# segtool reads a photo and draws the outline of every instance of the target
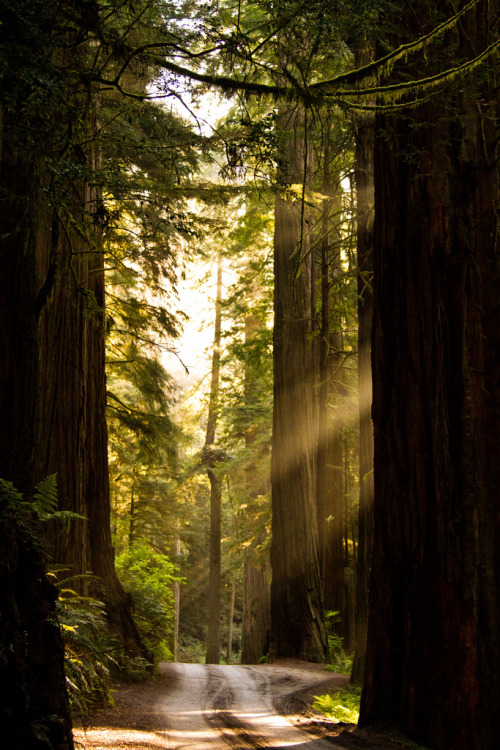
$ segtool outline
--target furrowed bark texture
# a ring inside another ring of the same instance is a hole
[[[437,750],[494,750],[499,739],[499,508],[500,464],[497,453],[500,442],[500,282],[498,250],[499,185],[497,143],[498,101],[497,60],[411,113],[411,118],[378,116],[375,154],[374,324],[373,349],[375,452],[374,544],[367,660],[360,724],[387,722]],[[479,3],[452,35],[453,49],[440,48],[445,63],[458,55],[481,50],[498,37],[498,3]],[[429,6],[419,2],[423,22]]]
[[[273,646],[277,655],[298,657],[311,661],[323,661],[326,657],[326,638],[323,621],[316,512],[316,457],[318,429],[314,387],[317,382],[315,345],[312,331],[315,314],[313,310],[313,266],[307,222],[303,221],[301,200],[286,196],[275,201],[275,247],[274,403],[272,459],[272,530],[271,563],[272,567],[271,612]],[[282,124],[287,140],[283,155],[286,172],[283,176],[287,184],[301,184],[305,176],[307,185],[311,177],[310,145],[303,132],[304,118],[296,112],[282,114]]]
[[[140,637],[130,615],[130,604],[116,576],[110,532],[109,486],[108,482],[104,334],[104,270],[98,218],[99,194],[80,178],[99,165],[95,135],[97,130],[94,98],[85,88],[72,85],[65,102],[49,89],[39,106],[41,113],[18,114],[16,106],[30,94],[21,75],[18,92],[7,90],[10,105],[4,123],[6,133],[1,163],[3,192],[0,213],[3,240],[2,259],[5,270],[0,296],[2,361],[0,368],[0,426],[0,475],[31,495],[34,485],[49,474],[57,473],[59,508],[85,516],[86,521],[72,520],[67,536],[56,524],[45,524],[51,562],[65,568],[64,576],[81,576],[91,571],[99,580],[94,589],[106,604],[109,619],[124,641],[137,643]],[[69,60],[70,36],[62,46],[60,61],[50,41],[54,23],[53,9],[49,3],[35,40],[42,45],[27,64],[52,66],[56,73]],[[71,585],[86,592],[81,578],[75,578]],[[61,72],[62,86],[70,86]],[[70,62],[78,64],[76,51]]]
[[[258,664],[266,652],[268,644],[268,634],[270,618],[270,576],[269,563],[265,561],[259,564],[247,559],[244,564],[243,579],[243,608],[241,664]]]
[[[374,129],[373,116],[356,118],[355,172],[357,203],[358,306],[358,377],[360,433],[360,486],[358,520],[358,553],[356,570],[355,653],[351,674],[351,682],[361,684],[363,680],[365,663],[368,620],[368,595],[373,533],[373,430],[371,415],[372,393],[371,353],[371,339],[373,299],[372,284],[373,278],[373,167]]]
[[[41,290],[50,283],[50,291],[42,308],[39,329],[41,368],[39,406],[41,412],[37,442],[37,478],[57,472],[59,508],[81,514],[86,520],[73,520],[67,534],[54,524],[49,527],[48,538],[53,561],[64,569],[64,576],[93,574],[91,591],[105,603],[109,623],[129,652],[150,658],[149,652],[140,642],[140,636],[131,614],[131,603],[116,575],[111,533],[106,411],[104,255],[100,240],[100,232],[93,220],[100,202],[98,194],[83,183],[77,183],[59,208],[48,213],[50,231],[42,232],[37,250],[38,285]],[[86,113],[89,133],[93,126],[92,102],[80,101],[80,111]],[[76,578],[73,585],[85,594],[88,588],[87,580]],[[90,155],[91,167],[97,167],[95,155]]]
[[[323,176],[323,193],[332,197],[323,201],[322,212],[321,265],[320,287],[321,291],[321,312],[319,336],[317,351],[319,356],[317,394],[318,417],[317,466],[317,509],[318,541],[323,601],[326,610],[340,612],[339,622],[336,629],[339,636],[344,637],[345,613],[346,608],[344,562],[343,531],[342,433],[342,426],[330,408],[330,398],[339,388],[333,381],[339,379],[339,372],[342,365],[340,321],[331,313],[336,304],[334,287],[332,281],[340,271],[340,255],[337,244],[331,238],[338,239],[339,232],[338,225],[332,228],[332,214],[336,218],[340,201],[338,179],[336,187],[332,185],[330,135],[329,131],[325,136],[325,146]]]
[[[12,482],[28,501],[32,498],[35,481],[36,438],[40,415],[38,395],[40,379],[38,326],[39,298],[36,277],[36,251],[44,213],[40,211],[41,171],[31,145],[25,122],[13,108],[2,112],[0,139],[0,260],[2,271],[0,296],[0,478]],[[42,746],[54,750],[73,750],[70,714],[63,667],[64,648],[55,617],[56,592],[46,579],[46,561],[37,538],[20,521],[18,511],[8,503],[7,493],[0,490],[0,736],[8,747],[29,750]],[[3,101],[24,100],[25,91],[12,70],[12,61],[6,53],[4,60],[7,70],[2,88]],[[5,32],[18,41],[22,29],[7,15],[3,18]],[[33,48],[34,57],[40,51]]]

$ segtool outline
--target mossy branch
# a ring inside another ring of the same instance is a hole
[[[387,95],[393,102],[415,91],[426,95],[439,86],[445,85],[460,77],[470,74],[473,70],[479,66],[500,47],[500,39],[492,44],[476,57],[458,66],[427,77],[411,81],[359,89],[351,89],[335,92],[334,97],[345,97],[382,96]],[[379,109],[375,104],[370,109]]]
[[[386,56],[350,72],[340,75],[328,80],[318,82],[309,86],[310,91],[322,91],[326,95],[325,89],[351,83],[357,83],[367,80],[378,81],[382,75],[388,75],[399,61],[405,62],[411,53],[423,50],[433,41],[456,25],[460,18],[481,1],[479,0],[472,0],[454,15],[445,21],[430,32],[416,40],[400,46]]]

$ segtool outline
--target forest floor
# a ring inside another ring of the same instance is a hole
[[[393,735],[358,729],[353,725],[334,723],[312,709],[313,696],[322,694],[333,688],[347,686],[348,676],[324,671],[324,666],[289,659],[256,666],[183,664],[162,663],[158,678],[144,683],[117,683],[114,687],[114,707],[97,710],[75,728],[75,747],[81,750],[182,750],[187,747],[193,750],[258,750],[294,746],[294,750],[332,750],[343,748],[350,750],[401,750],[406,746]]]

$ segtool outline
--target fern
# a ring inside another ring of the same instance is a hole
[[[58,617],[65,648],[65,670],[68,693],[73,713],[85,714],[93,705],[108,705],[112,702],[109,685],[111,669],[119,667],[112,655],[117,645],[115,640],[110,636],[106,620],[104,604],[96,598],[79,595],[71,588],[66,585],[71,579],[59,582]]]
[[[50,520],[57,511],[58,498],[57,483],[57,473],[48,476],[36,485],[32,507],[35,512],[41,520]]]
[[[358,687],[348,689],[340,689],[318,696],[314,696],[313,708],[324,714],[329,718],[336,722],[340,722],[357,723],[359,716],[359,708],[361,691]]]
[[[68,534],[71,522],[75,520],[86,520],[86,517],[75,512],[64,510],[65,511],[58,510],[58,501],[57,474],[52,474],[39,482],[36,486],[31,507],[40,521],[44,522],[51,521],[56,521],[60,523],[63,531]]]

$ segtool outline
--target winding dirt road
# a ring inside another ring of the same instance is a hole
[[[308,689],[313,693],[325,692],[325,684],[336,681],[315,665],[296,664],[292,665],[227,666],[194,664],[162,664],[162,675],[159,681],[141,686],[125,686],[120,690],[118,711],[97,714],[91,727],[75,731],[75,741],[88,750],[183,750],[187,748],[194,750],[256,750],[260,748],[292,748],[296,750],[333,750],[341,747],[333,742],[318,738],[296,726],[285,714],[289,696]]]

